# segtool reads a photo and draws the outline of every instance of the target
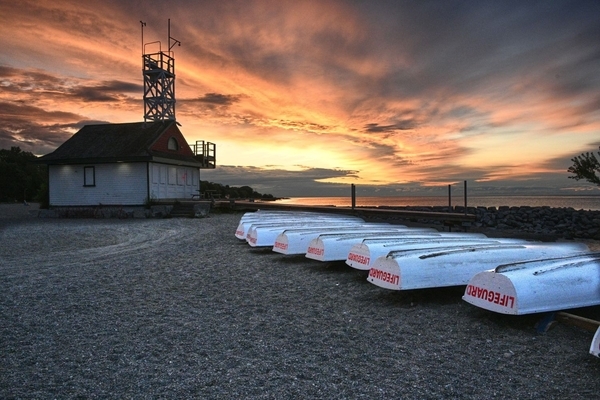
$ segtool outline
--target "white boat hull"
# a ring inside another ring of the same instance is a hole
[[[303,223],[309,225],[318,221],[330,221],[364,223],[364,220],[357,217],[349,216],[340,216],[328,214],[321,214],[315,213],[309,214],[308,213],[299,215],[271,216],[267,218],[262,218],[256,219],[248,218],[239,224],[236,230],[236,238],[246,240],[250,228],[254,225],[267,225],[282,226],[286,224],[294,225]]]
[[[590,348],[590,354],[600,358],[600,327],[599,327],[596,332],[592,341]]]
[[[377,258],[385,256],[394,251],[401,251],[421,249],[431,249],[451,245],[487,243],[524,243],[524,240],[512,239],[495,239],[489,238],[484,235],[476,235],[439,233],[437,236],[393,239],[394,240],[366,239],[361,243],[356,244],[349,250],[346,262],[351,267],[362,270],[369,270]]]
[[[308,232],[303,232],[296,230],[287,230],[281,233],[276,239],[273,247],[273,251],[288,255],[305,254],[310,242],[322,234],[336,232],[340,231],[333,229],[329,231],[321,230],[316,230]],[[392,240],[392,238],[411,237],[436,237],[441,235],[436,230],[423,228],[425,229],[406,228],[405,230],[399,231],[385,236],[388,240]]]
[[[368,281],[383,288],[394,290],[403,290],[465,285],[478,273],[495,267],[500,264],[532,259],[555,257],[562,257],[587,250],[587,246],[581,244],[553,243],[548,244],[538,243],[514,244],[504,244],[485,244],[395,252],[391,252],[385,257],[379,257],[369,272]]]
[[[333,221],[329,220],[325,221],[315,221],[307,223],[302,223],[274,225],[255,225],[251,226],[248,232],[247,239],[248,244],[254,247],[274,246],[277,237],[285,231],[296,230],[307,232],[313,231],[334,232],[361,232],[382,229],[388,225],[384,224],[364,223],[360,224],[355,222]]]
[[[346,260],[350,249],[356,244],[360,243],[365,239],[369,238],[382,237],[404,232],[413,228],[399,228],[397,229],[372,229],[363,233],[347,233],[325,234],[320,235],[316,238],[310,241],[307,248],[305,256],[310,259],[324,262],[335,261],[342,261]]]
[[[596,305],[600,305],[600,253],[589,253],[578,255],[573,255],[555,259],[551,258],[543,258],[535,261],[521,262],[498,266],[493,270],[480,272],[472,277],[467,285],[463,299],[476,306],[499,313],[517,315],[555,311]]]
[[[259,210],[254,212],[247,212],[242,215],[238,224],[241,225],[250,222],[273,222],[278,220],[291,219],[300,219],[314,217],[339,217],[354,218],[362,221],[362,219],[358,217],[344,215],[340,215],[310,211],[297,211],[275,210]]]

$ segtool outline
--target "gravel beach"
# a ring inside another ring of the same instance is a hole
[[[1,205],[5,217],[0,217],[0,399],[136,398],[273,399],[503,398],[508,399],[597,398],[600,391],[600,360],[588,353],[593,333],[559,323],[542,335],[533,328],[541,316],[504,316],[473,307],[460,299],[465,287],[399,292],[381,289],[366,282],[367,273],[347,267],[343,262],[321,263],[298,256],[286,256],[267,250],[253,249],[233,236],[242,213],[213,214],[204,219],[45,219],[28,217],[23,205]],[[592,314],[600,311],[595,308],[584,310]]]

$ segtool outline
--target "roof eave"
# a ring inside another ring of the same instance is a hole
[[[79,158],[57,159],[51,159],[47,160],[41,159],[35,161],[42,164],[53,165],[78,164],[96,164],[109,163],[132,162],[145,162],[153,160],[151,156],[131,156],[129,157],[114,157],[92,158]]]
[[[154,162],[166,164],[182,166],[186,166],[196,168],[201,168],[202,164],[196,161],[191,161],[161,157],[153,156],[151,161]]]
[[[193,167],[194,168],[201,168],[203,164],[192,160],[185,160],[172,158],[152,156],[138,156],[136,157],[125,157],[117,158],[119,157],[101,158],[76,158],[66,159],[44,160],[40,159],[36,160],[37,163],[49,165],[87,164],[125,163],[128,162],[153,162],[172,165]]]

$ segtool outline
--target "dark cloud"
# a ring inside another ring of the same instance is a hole
[[[125,93],[143,93],[143,86],[138,84],[116,80],[95,82],[63,77],[58,77],[43,71],[22,69],[0,66],[0,79],[3,83],[0,87],[0,91],[6,94],[11,93],[17,96],[32,96],[32,102],[45,98],[60,99],[60,98],[86,102],[119,102],[126,101],[131,98]]]
[[[71,95],[85,102],[114,102],[118,101],[118,97],[110,94],[95,87],[78,87],[70,92]]]
[[[234,180],[239,179],[240,175],[244,176],[246,180],[253,180],[262,181],[266,180],[270,182],[284,182],[290,179],[300,179],[313,182],[317,180],[352,176],[356,175],[357,171],[351,170],[316,168],[302,167],[302,170],[289,170],[272,167],[267,168],[263,167],[241,166],[219,166],[215,171],[206,171],[206,173],[212,173],[217,174],[222,177],[229,180]]]
[[[30,84],[33,83],[38,82],[42,85],[49,86],[58,85],[64,82],[64,78],[60,78],[42,70],[32,69],[22,69],[1,65],[0,66],[0,79],[12,79],[17,78]]]
[[[206,93],[205,95],[196,99],[192,100],[184,100],[192,103],[194,101],[202,103],[207,103],[212,105],[223,106],[229,106],[239,101],[242,96],[238,95],[230,95],[215,93]]]
[[[398,131],[414,129],[416,125],[414,121],[406,120],[407,121],[402,121],[395,124],[389,125],[380,125],[376,123],[370,123],[364,126],[364,131],[367,132],[375,133],[386,132],[394,132]]]
[[[356,177],[357,171],[336,169],[309,168],[298,171],[272,168],[266,168],[246,166],[218,166],[215,170],[201,170],[201,180],[206,180],[232,186],[242,186],[247,185],[262,193],[269,193],[280,197],[285,196],[299,196],[332,195],[330,194],[319,194],[346,189],[347,185],[321,183],[319,180],[344,177]]]
[[[79,124],[72,122],[82,120],[81,116],[73,113],[58,111],[47,111],[37,107],[27,105],[4,102],[0,102],[0,148],[9,148],[15,146],[38,155],[42,155],[53,151],[75,132],[78,128]]]
[[[19,147],[23,150],[38,155],[43,155],[53,151],[71,136],[74,132],[70,130],[70,126],[57,124],[49,125],[43,125],[35,122],[27,121],[22,121],[8,127],[0,127],[0,148],[7,149],[15,146]]]
[[[17,95],[22,94],[26,95],[35,93],[36,95],[42,94],[47,96],[63,92],[66,85],[66,80],[43,71],[30,69],[20,69],[4,66],[0,66],[0,79],[2,83],[0,86],[0,92],[7,94],[13,94]]]
[[[567,90],[577,94],[597,90],[597,85],[585,85],[600,67],[598,56],[600,3],[585,1],[521,2],[483,1],[474,2],[460,1],[445,1],[401,2],[355,3],[371,21],[372,35],[387,47],[390,54],[405,55],[410,61],[390,70],[386,76],[367,88],[372,94],[390,98],[426,96],[439,100],[442,89],[451,94],[490,93],[503,89],[506,95],[520,96],[519,89],[513,86],[517,81],[524,90],[540,90],[548,76],[560,76],[563,83],[556,86],[557,95]],[[532,88],[523,87],[525,82],[531,82]]]
[[[117,102],[128,98],[123,93],[134,93],[138,94],[143,93],[143,87],[144,86],[127,82],[117,81],[105,81],[93,86],[81,85],[67,91],[67,94],[80,100],[86,102]]]
[[[0,78],[3,78],[11,76],[15,74],[16,74],[16,69],[14,68],[3,65],[0,65]]]
[[[73,112],[48,109],[48,101],[59,101],[54,105],[59,107],[61,101],[86,102],[112,102],[122,104],[133,101],[125,93],[142,92],[141,86],[117,80],[103,81],[91,84],[69,78],[60,78],[44,71],[19,69],[0,65],[0,93],[5,99],[13,97],[13,101],[0,101],[0,148],[9,148],[15,146],[38,155],[46,154],[54,150],[84,125],[91,122],[103,123],[107,121],[91,121],[84,116]]]
[[[365,125],[365,131],[368,132],[378,132],[376,133],[383,132],[393,132],[397,130],[396,126],[394,125],[386,125],[382,126],[375,123],[373,123]]]
[[[74,113],[61,111],[47,111],[41,108],[20,103],[4,102],[0,101],[0,117],[4,123],[2,125],[10,125],[10,121],[16,121],[37,120],[41,122],[61,121],[72,121],[81,119],[80,115]]]
[[[213,170],[202,170],[200,179],[232,186],[242,186],[247,185],[262,193],[269,193],[279,197],[304,197],[351,196],[350,184],[330,183],[323,182],[319,180],[336,177],[354,177],[356,171],[350,171],[314,168],[301,171],[290,171],[283,169],[266,169],[258,167],[220,166]],[[598,194],[598,188],[585,183],[569,182],[566,172],[558,182],[555,173],[540,173],[533,179],[508,179],[501,181],[483,181],[489,171],[458,168],[456,171],[453,167],[437,170],[444,181],[451,182],[450,191],[453,204],[462,204],[464,200],[464,183],[466,179],[468,196],[519,195],[537,195],[578,194],[582,190]],[[448,184],[431,185],[427,182],[413,182],[404,184],[362,185],[357,178],[356,185],[356,196],[448,196]]]

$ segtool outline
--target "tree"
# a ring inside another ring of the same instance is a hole
[[[11,150],[0,149],[0,201],[5,202],[22,201],[35,199],[40,192],[46,182],[46,167],[43,165],[35,164],[36,156],[29,152],[24,152],[18,147],[11,147]]]
[[[202,191],[211,191],[215,195],[219,195],[219,197],[224,198],[228,197],[232,199],[252,198],[259,199],[273,200],[277,199],[273,195],[269,194],[263,194],[259,193],[249,186],[235,187],[231,187],[228,185],[224,185],[217,183],[206,181],[201,181],[200,186]]]
[[[600,162],[593,153],[587,152],[571,159],[573,166],[569,167],[568,172],[574,174],[573,176],[569,176],[569,178],[577,180],[584,179],[589,182],[600,186]],[[597,153],[600,157],[600,152]]]

